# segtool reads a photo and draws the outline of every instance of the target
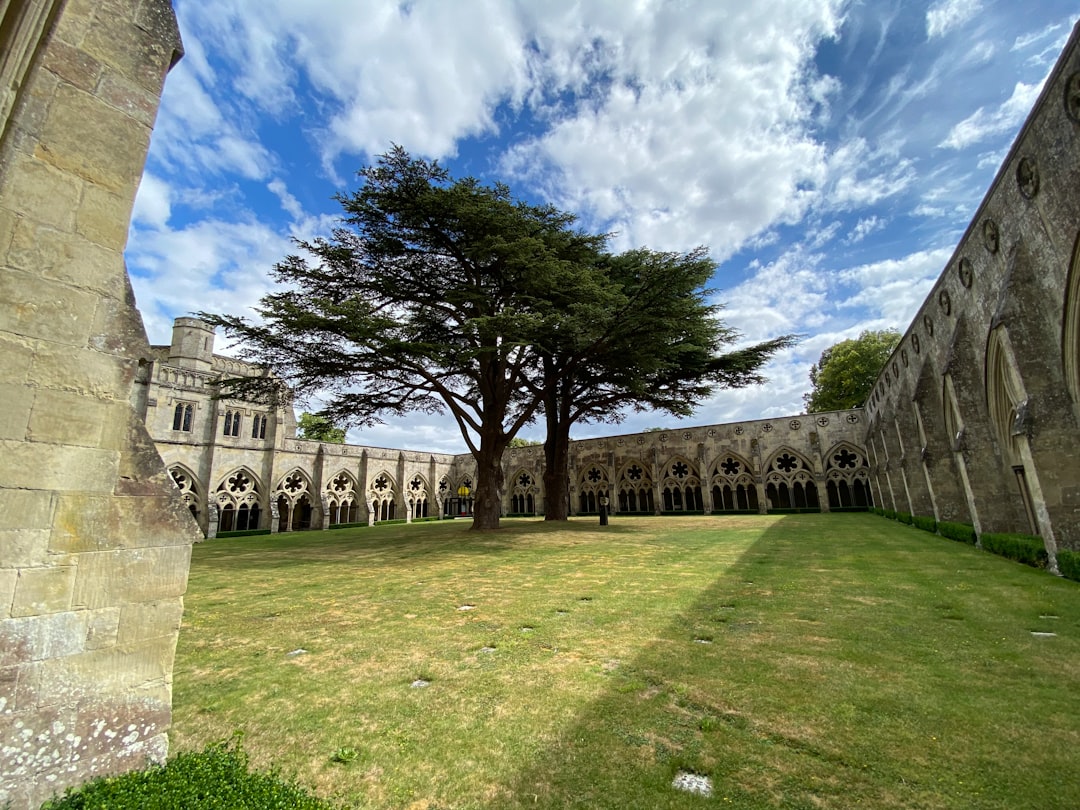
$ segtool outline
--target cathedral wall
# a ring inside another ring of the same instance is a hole
[[[867,407],[869,418],[866,443],[889,452],[874,463],[875,486],[896,491],[896,478],[904,471],[911,482],[923,478],[925,491],[909,501],[915,513],[972,523],[978,531],[1039,533],[1052,557],[1057,547],[1080,549],[1080,484],[1071,462],[1080,448],[1078,345],[1077,245],[1080,234],[1080,28],[1075,29],[1045,88],[954,253],[879,378]],[[895,430],[905,447],[890,443],[890,433]]]
[[[174,490],[143,423],[141,409],[149,350],[121,256],[164,77],[181,46],[168,0],[67,1],[17,0],[0,5],[0,392],[4,405],[0,421],[0,696],[0,805],[35,809],[47,796],[95,775],[137,767],[165,756],[171,713],[172,668],[195,526]]]

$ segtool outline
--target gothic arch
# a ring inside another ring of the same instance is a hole
[[[215,489],[214,498],[211,511],[219,509],[218,532],[251,530],[260,528],[261,515],[260,500],[261,484],[257,475],[245,466],[241,466],[224,475]]]
[[[770,510],[807,509],[819,509],[819,504],[817,488],[814,478],[813,466],[803,454],[783,445],[773,453],[764,466],[764,475],[766,496]]]
[[[355,523],[359,521],[359,488],[355,477],[346,470],[342,470],[328,478],[323,496],[324,502],[329,511],[328,524],[332,525]]]
[[[539,490],[535,476],[529,471],[521,467],[511,478],[511,505],[510,514],[523,515],[531,515],[536,513],[536,503]]]
[[[607,495],[611,489],[608,471],[604,465],[597,463],[590,463],[584,468],[579,476],[578,485],[580,504],[579,513],[594,513],[598,511],[600,498]]]
[[[302,531],[312,528],[312,519],[315,503],[314,487],[308,474],[299,468],[295,468],[280,478],[274,492],[274,498],[272,505],[278,519],[277,530],[281,532],[290,531]]]
[[[189,468],[182,464],[177,463],[170,466],[168,471],[173,482],[180,492],[182,499],[194,518],[198,520],[200,516],[202,503],[201,498],[202,488],[196,476]]]
[[[1067,387],[1078,415],[1080,415],[1080,234],[1078,234],[1074,246],[1066,286],[1062,339],[1062,359]]]
[[[395,519],[396,515],[397,487],[394,477],[384,470],[376,474],[370,481],[367,497],[375,521],[382,521]]]
[[[625,513],[633,513],[638,512],[651,514],[655,512],[655,498],[653,482],[651,472],[648,464],[638,460],[632,460],[624,464],[617,477],[618,511]]]
[[[734,452],[724,452],[719,455],[710,466],[709,482],[711,486],[712,510],[719,512],[757,512],[759,508],[758,495],[753,465],[743,456]]]
[[[704,510],[700,472],[694,462],[682,455],[675,455],[668,459],[663,469],[663,477],[660,484],[664,512],[699,512]]]
[[[869,463],[865,451],[848,442],[844,441],[836,444],[824,455],[826,484],[829,507],[834,510],[867,508],[873,505],[869,474]]]
[[[429,500],[431,496],[430,488],[424,475],[417,473],[410,478],[405,491],[406,504],[412,519],[428,518],[429,506]]]

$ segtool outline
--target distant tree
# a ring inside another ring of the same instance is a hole
[[[514,437],[508,444],[508,447],[513,448],[521,448],[535,446],[539,446],[543,444],[543,441],[526,439],[518,437]]]
[[[338,444],[344,444],[346,437],[346,430],[335,426],[331,420],[321,415],[304,412],[300,415],[297,425],[300,439]]]
[[[593,264],[606,239],[574,230],[574,216],[547,205],[531,205],[514,199],[505,185],[484,186],[471,178],[455,181],[437,162],[414,159],[397,146],[361,172],[361,189],[337,197],[345,216],[330,237],[296,243],[303,255],[290,255],[273,268],[280,289],[261,298],[258,323],[230,315],[200,314],[240,342],[243,356],[274,371],[266,377],[231,381],[230,395],[274,397],[273,383],[293,388],[301,398],[317,392],[328,401],[320,413],[339,425],[368,425],[389,414],[450,412],[477,464],[473,529],[498,528],[503,485],[502,454],[519,429],[533,419],[542,399],[530,379],[539,364],[536,341],[559,317],[547,293],[573,288],[579,267]]]
[[[900,341],[901,335],[895,328],[877,331],[865,330],[857,338],[842,341],[823,351],[818,363],[812,366],[809,376],[812,384],[812,390],[803,396],[808,412],[839,410],[857,407],[865,403],[881,370]]]
[[[719,305],[709,303],[710,292],[704,286],[717,268],[703,247],[685,254],[652,251],[644,248],[602,258],[601,272],[590,277],[591,291],[562,301],[563,320],[541,337],[542,376],[539,381],[547,430],[545,446],[545,519],[566,520],[569,512],[568,473],[571,426],[580,422],[620,422],[626,410],[659,410],[677,417],[690,416],[699,402],[718,388],[736,388],[763,381],[759,369],[775,352],[793,344],[797,337],[788,335],[728,353],[721,350],[738,340],[738,333],[719,320]]]

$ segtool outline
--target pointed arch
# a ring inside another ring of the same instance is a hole
[[[430,494],[430,488],[426,478],[422,473],[417,473],[410,478],[405,491],[406,504],[412,519],[417,519],[427,517]]]
[[[216,508],[220,510],[218,532],[240,531],[260,528],[261,515],[260,496],[262,485],[257,475],[248,467],[240,466],[221,477],[214,493],[214,501]]]
[[[596,513],[599,509],[600,498],[606,496],[611,489],[609,473],[605,465],[597,463],[592,463],[585,466],[578,479],[578,487],[580,502],[579,513]]]
[[[398,497],[398,489],[396,481],[392,474],[383,469],[372,478],[369,484],[367,499],[372,506],[375,522],[396,519],[396,504]]]
[[[674,455],[665,462],[660,486],[664,512],[704,512],[700,472],[696,463],[682,455]]]
[[[650,467],[646,462],[639,460],[631,460],[624,463],[617,477],[618,508],[621,513],[646,513],[651,514],[655,512],[655,500],[653,479]]]
[[[1062,344],[1062,359],[1066,385],[1080,419],[1080,233],[1074,243],[1070,266],[1067,279],[1063,319]]]
[[[511,477],[511,505],[510,514],[521,515],[532,515],[536,513],[536,503],[539,490],[536,478],[531,472],[522,467]]]
[[[359,488],[356,478],[347,470],[342,470],[328,477],[323,496],[324,502],[329,508],[329,526],[359,522]]]
[[[313,486],[309,475],[297,466],[280,478],[274,492],[274,504],[278,508],[278,532],[309,530],[312,526],[312,517],[316,500]]]
[[[841,441],[836,444],[824,455],[826,488],[829,506],[831,510],[864,509],[874,505],[870,486],[869,471],[869,461],[865,450],[847,441]]]
[[[192,515],[197,521],[200,517],[202,504],[201,499],[202,488],[195,474],[183,464],[175,463],[169,467],[168,471],[174,484],[180,492],[182,499],[187,506]]]
[[[812,510],[820,508],[813,466],[806,456],[787,446],[780,446],[769,458],[764,467],[764,478],[769,510]]]
[[[743,456],[735,452],[727,451],[719,455],[710,465],[709,483],[711,487],[712,507],[715,512],[758,512],[758,495],[753,465]]]

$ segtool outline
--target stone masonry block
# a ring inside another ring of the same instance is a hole
[[[131,604],[123,606],[116,641],[122,646],[151,639],[165,637],[174,637],[179,633],[183,611],[183,601],[180,597],[149,604]]]
[[[94,650],[114,646],[117,642],[122,610],[118,607],[111,607],[93,611],[87,611],[89,617],[86,635],[85,649]]]
[[[10,616],[10,612],[18,577],[18,573],[17,569],[11,568],[4,568],[0,570],[0,620],[5,619]]]
[[[4,564],[17,567],[32,566],[42,566],[48,564],[48,543],[50,532],[48,528],[41,529],[0,529],[0,548],[2,552]]]
[[[100,246],[80,235],[56,230],[24,219],[14,234],[9,255],[10,266],[29,273],[60,281],[72,287],[89,290],[110,297],[123,296],[125,270],[122,258],[116,250]]]
[[[39,389],[29,421],[28,437],[29,441],[93,447],[100,447],[103,425],[113,410],[108,403],[78,394],[48,389]]]
[[[171,669],[174,655],[175,639],[162,638],[136,644],[110,647],[42,661],[37,687],[40,702],[45,706],[77,702],[80,697],[91,694],[101,698],[108,696],[122,697],[129,691],[147,684],[164,683]]]
[[[17,217],[15,213],[5,208],[0,208],[0,263],[4,262],[4,257],[10,244],[19,218]]]
[[[30,417],[35,397],[35,390],[24,385],[0,383],[0,402],[4,402],[4,407],[0,411],[0,439],[25,440]]]
[[[115,20],[111,26],[99,25],[92,27],[82,45],[88,53],[127,76],[138,85],[155,94],[160,94],[166,72],[172,60],[173,45],[162,41],[125,20]]]
[[[29,661],[39,661],[78,654],[84,650],[89,615],[86,611],[68,612],[8,619],[0,627],[0,667],[10,666]]]
[[[69,345],[86,346],[93,320],[97,295],[91,292],[75,289],[65,284],[27,273],[7,271],[0,273],[0,320],[11,333],[28,337],[44,338]]]
[[[0,490],[0,530],[21,529],[47,529],[51,524],[54,507],[52,494],[48,492],[25,490]],[[4,564],[5,558],[0,550],[0,564]]]
[[[87,184],[84,188],[83,198],[77,213],[76,229],[78,233],[90,240],[112,250],[122,251],[126,244],[133,198],[113,193],[99,186]]]
[[[76,579],[76,567],[71,565],[62,565],[39,568],[26,568],[20,569],[11,611],[13,617],[20,617],[67,611],[70,607]]]
[[[141,175],[149,143],[150,129],[93,96],[72,87],[62,85],[58,89],[35,156],[57,168],[118,193],[133,197]],[[71,206],[71,212],[77,208],[77,203]]]
[[[109,69],[104,73],[97,95],[106,103],[147,127],[153,127],[158,107],[158,95],[150,91],[113,70]]]
[[[28,372],[34,356],[34,348],[33,343],[0,331],[0,383],[24,384],[27,380]]]
[[[185,591],[191,546],[185,544],[180,546],[120,550],[79,555],[78,575],[75,588],[74,606],[93,609],[128,603],[149,602],[182,596]]]
[[[102,73],[102,64],[88,54],[59,39],[54,39],[49,43],[44,55],[44,67],[61,79],[86,92],[94,92]]]
[[[80,192],[79,184],[73,183],[71,178],[52,166],[27,155],[19,155],[7,170],[7,180],[0,190],[0,199],[16,213],[28,219],[66,231],[73,231]]]
[[[76,553],[105,551],[163,545],[182,545],[192,542],[196,538],[175,531],[176,517],[170,513],[176,511],[181,518],[186,509],[181,503],[174,509],[179,499],[165,494],[154,497],[117,497],[98,494],[66,493],[57,497],[56,511],[49,546],[51,553]],[[155,531],[154,526],[161,526],[161,532]]]
[[[0,488],[21,488],[43,490],[82,490],[90,492],[110,492],[115,485],[120,453],[90,448],[0,440],[0,455],[5,461],[0,467]]]
[[[73,391],[96,397],[113,399],[118,391],[126,391],[130,384],[130,364],[100,352],[88,349],[73,349],[62,344],[42,342],[39,346],[27,375],[29,380],[40,387]]]

